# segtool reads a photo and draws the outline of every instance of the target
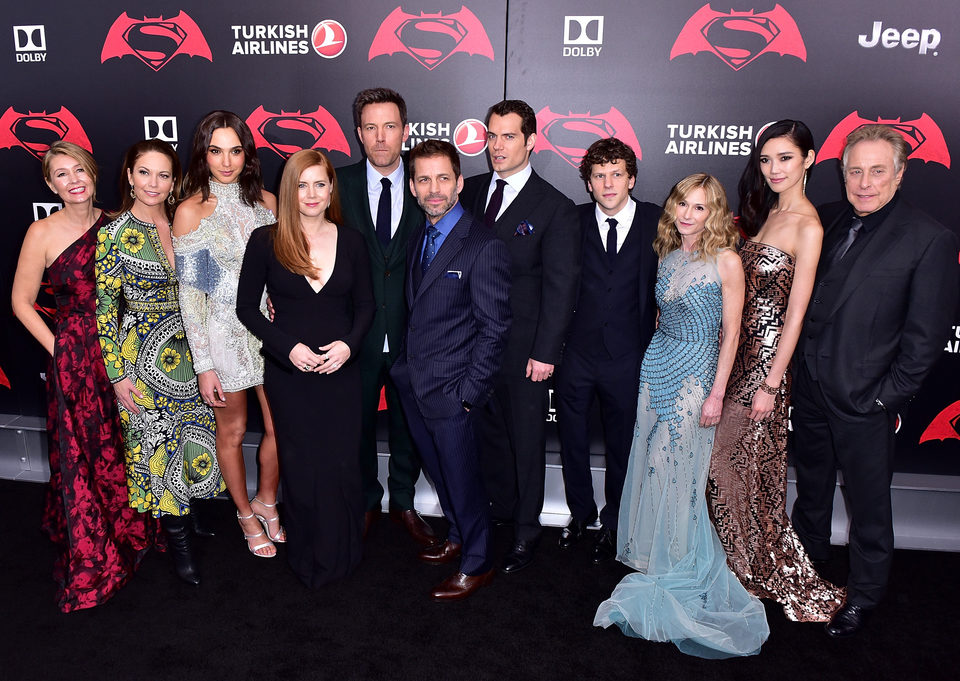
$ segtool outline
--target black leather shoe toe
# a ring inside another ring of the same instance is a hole
[[[526,567],[532,562],[536,545],[536,541],[517,541],[511,550],[504,558],[501,565],[501,572],[508,574],[512,574],[521,570]]]
[[[844,604],[840,609],[835,612],[829,623],[825,627],[827,635],[833,638],[843,638],[852,636],[862,629],[868,614],[869,610],[863,607],[852,604]]]

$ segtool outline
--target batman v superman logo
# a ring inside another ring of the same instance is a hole
[[[711,52],[734,70],[738,71],[764,54],[773,52],[783,55],[793,55],[806,62],[806,48],[796,22],[779,3],[767,12],[757,13],[753,10],[721,12],[715,11],[707,4],[702,7],[685,23],[672,48],[669,59],[685,54],[696,54],[703,51]]]
[[[112,58],[122,58],[131,54],[157,72],[177,55],[200,56],[212,62],[212,53],[199,27],[189,15],[182,11],[175,17],[167,19],[163,17],[151,18],[145,16],[142,20],[132,19],[125,12],[118,17],[108,31],[101,54],[101,64]]]
[[[434,69],[454,54],[480,55],[494,60],[493,47],[481,22],[465,5],[457,12],[445,15],[441,13],[416,15],[405,12],[398,6],[383,21],[374,38],[368,54],[368,61],[372,61],[375,57],[403,52],[409,55],[428,70]]]
[[[276,114],[265,110],[261,105],[246,120],[258,148],[270,149],[285,159],[301,149],[322,149],[341,152],[347,156],[351,156],[349,145],[339,125],[332,115],[320,106],[316,111],[303,114],[299,111]]]
[[[633,128],[624,115],[612,106],[607,113],[597,115],[569,113],[565,115],[553,113],[547,106],[536,114],[538,132],[533,152],[552,151],[558,154],[570,165],[577,168],[590,145],[598,139],[616,137],[629,146],[636,154],[639,161],[641,157],[641,149]]]
[[[891,126],[904,137],[911,149],[909,159],[919,159],[925,162],[936,162],[950,169],[950,154],[942,131],[933,119],[925,113],[915,120],[902,121],[898,118],[893,119],[878,118],[874,120],[862,118],[858,112],[854,111],[837,124],[825,140],[817,156],[817,164],[829,159],[841,159],[846,138],[850,133],[864,125],[880,123]]]
[[[52,113],[40,112],[19,113],[11,106],[0,117],[0,148],[22,148],[38,159],[42,158],[54,141],[63,140],[75,143],[92,152],[92,146],[84,130],[74,115],[65,106]]]

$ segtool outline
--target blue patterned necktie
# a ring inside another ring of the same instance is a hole
[[[436,254],[436,239],[440,234],[439,230],[432,225],[428,225],[424,248],[421,263],[421,274],[425,275],[432,261]]]

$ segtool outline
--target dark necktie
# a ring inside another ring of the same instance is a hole
[[[432,225],[428,225],[424,248],[421,263],[421,274],[425,275],[428,270],[431,263],[436,254],[436,239],[440,234],[439,230]]]
[[[610,265],[614,263],[617,252],[617,229],[618,221],[613,218],[607,218],[606,221],[609,225],[609,228],[607,232],[606,243],[607,258]]]
[[[837,246],[831,259],[831,266],[841,261],[859,236],[863,223],[861,219],[857,217],[853,217],[848,233],[844,241]]]
[[[490,198],[484,217],[484,221],[488,228],[493,229],[499,212],[503,202],[504,188],[507,184],[505,180],[496,179],[496,187]]]
[[[385,177],[381,179],[381,183],[382,187],[378,207],[376,225],[376,233],[381,245],[385,248],[389,245],[391,238],[391,212],[392,202],[391,183],[390,179]]]

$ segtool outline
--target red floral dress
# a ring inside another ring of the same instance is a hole
[[[148,514],[141,514],[129,506],[124,465],[124,455],[114,394],[106,375],[97,333],[94,267],[98,228],[106,221],[104,214],[86,233],[63,251],[47,270],[58,307],[55,320],[55,349],[47,374],[48,415],[47,426],[51,475],[45,503],[42,527],[59,549],[53,573],[58,584],[57,603],[63,612],[91,607],[106,601],[129,579],[146,551],[155,543],[156,521]]]

